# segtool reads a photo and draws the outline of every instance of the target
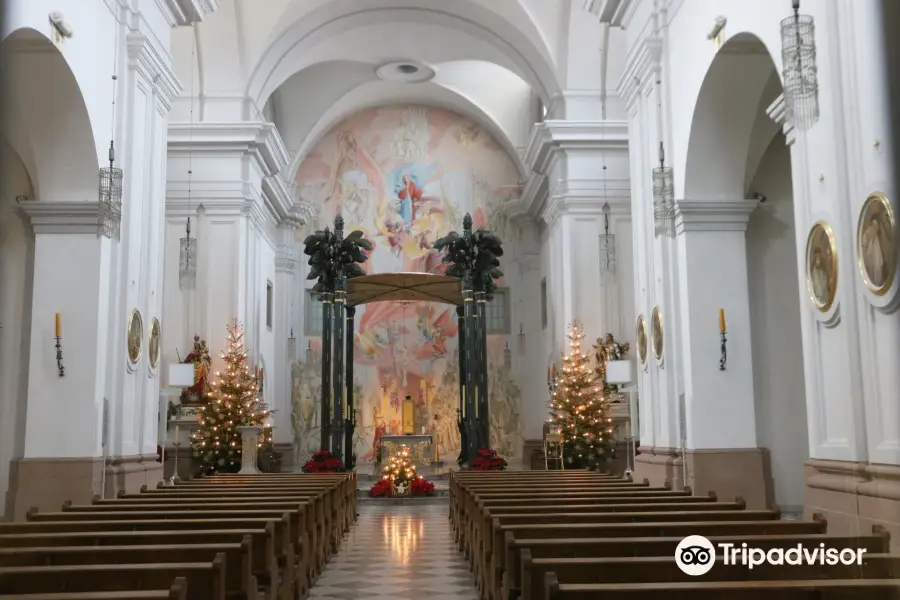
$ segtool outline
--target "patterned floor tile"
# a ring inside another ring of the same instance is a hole
[[[447,515],[447,504],[397,505],[369,503],[360,503],[358,520],[339,554],[332,559],[310,592],[310,600],[419,600],[425,596],[430,600],[477,600],[478,596],[469,570],[454,544]]]

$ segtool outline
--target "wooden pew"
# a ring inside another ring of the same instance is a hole
[[[225,555],[220,555],[210,562],[130,564],[110,564],[10,567],[0,567],[0,592],[8,594],[19,594],[76,592],[158,590],[171,586],[175,578],[184,578],[187,582],[191,600],[226,600]]]
[[[258,588],[253,572],[252,537],[246,535],[240,544],[144,545],[102,546],[57,546],[10,548],[0,548],[0,567],[54,566],[69,565],[119,564],[213,562],[219,554],[225,557],[225,587],[228,597],[246,600],[257,600]]]
[[[709,538],[720,536],[821,534],[826,532],[827,524],[822,518],[815,521],[731,521],[719,522],[698,521],[672,522],[598,523],[586,523],[575,526],[531,524],[527,525],[495,525],[492,551],[484,556],[484,584],[495,599],[508,597],[504,590],[520,590],[521,586],[517,576],[521,573],[520,553],[515,550],[514,539],[556,539],[562,534],[570,538],[657,538],[678,536],[683,538],[689,535],[701,535]]]
[[[900,581],[889,579],[876,580],[868,579],[846,580],[798,580],[735,582],[698,581],[670,583],[588,584],[560,584],[554,573],[547,573],[545,585],[545,599],[550,600],[754,600],[821,600],[825,598],[848,598],[888,600],[900,600]]]
[[[0,548],[61,547],[90,546],[100,547],[113,546],[146,546],[191,545],[242,543],[248,535],[252,540],[253,564],[253,574],[257,581],[265,590],[266,600],[292,599],[293,585],[284,585],[291,577],[283,571],[277,556],[275,526],[270,522],[264,527],[253,529],[224,529],[145,531],[85,531],[12,533],[0,534]]]
[[[546,573],[554,572],[561,584],[576,584],[650,582],[656,583],[692,581],[696,578],[684,574],[678,567],[673,556],[663,557],[625,557],[572,559],[551,558],[533,559],[529,550],[523,550],[521,559],[522,565],[522,593],[518,600],[543,600],[544,580]],[[833,579],[884,579],[900,577],[900,556],[887,554],[867,553],[863,565],[807,565],[775,565],[763,564],[750,569],[743,565],[723,564],[721,556],[710,572],[703,576],[703,581],[750,581],[799,579],[804,580]]]
[[[307,589],[307,576],[310,566],[315,559],[314,550],[310,546],[304,530],[304,515],[301,509],[257,509],[217,510],[213,507],[200,511],[185,511],[180,504],[155,507],[142,511],[102,510],[91,512],[72,511],[39,513],[35,508],[30,510],[25,514],[29,522],[92,521],[116,520],[120,521],[135,520],[194,520],[198,519],[209,520],[236,520],[248,518],[258,518],[279,520],[288,514],[289,531],[288,536],[294,546],[294,573],[297,589]]]
[[[507,537],[507,563],[521,563],[522,558],[529,556],[533,559],[589,559],[619,557],[672,557],[683,536],[669,536],[638,538],[592,538],[526,539],[515,539],[510,533]],[[746,544],[764,550],[779,548],[787,549],[802,543],[805,547],[816,547],[823,543],[826,548],[842,548],[849,547],[865,549],[870,553],[885,553],[889,551],[889,536],[882,533],[865,536],[839,536],[820,533],[816,534],[732,535],[708,535],[708,539],[714,544],[723,543]],[[522,591],[521,580],[522,570],[521,566],[515,571],[509,570],[503,587],[505,599],[518,596]]]
[[[121,591],[111,592],[83,592],[38,594],[0,594],[0,600],[188,600],[187,593],[187,581],[183,578],[176,578],[168,590]]]

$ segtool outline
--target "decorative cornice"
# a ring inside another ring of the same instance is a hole
[[[675,209],[675,228],[676,234],[692,231],[716,232],[721,231],[745,231],[750,216],[760,202],[756,199],[742,199],[735,201],[697,201],[681,200],[676,202]]]
[[[139,32],[131,32],[127,35],[126,42],[130,67],[135,69],[154,85],[155,89],[159,91],[167,114],[171,109],[173,101],[181,91],[182,87],[172,68],[168,57],[164,57],[145,35]]]
[[[280,175],[271,175],[263,178],[262,183],[263,200],[276,217],[279,223],[288,222],[297,227],[304,225],[305,221],[292,211],[294,202],[293,198],[287,186]]]
[[[787,109],[785,97],[782,93],[776,99],[766,110],[767,115],[777,124],[782,126],[786,141],[786,145],[790,147],[796,141],[796,131],[793,123],[787,120]]]
[[[552,226],[560,217],[568,215],[584,216],[603,218],[603,204],[607,202],[610,206],[610,216],[617,216],[630,215],[630,198],[608,198],[604,200],[597,194],[569,193],[553,194],[545,205],[540,216],[543,221]]]
[[[20,216],[31,229],[33,234],[97,234],[98,230],[99,202],[62,202],[29,201],[20,203],[17,207],[17,211]]]
[[[289,164],[290,158],[279,133],[274,123],[260,122],[240,122],[226,123],[204,122],[192,124],[181,122],[175,122],[168,125],[168,147],[170,155],[185,154],[192,151],[201,151],[206,154],[215,153],[230,154],[239,153],[253,157],[262,165],[265,175],[274,175]]]
[[[580,121],[552,120],[534,124],[524,154],[524,161],[527,168],[545,175],[556,151],[587,151],[621,150],[628,151],[628,125],[626,121]]]
[[[646,79],[652,76],[654,81],[659,78],[663,48],[663,42],[661,38],[655,37],[647,37],[633,47],[626,59],[626,65],[621,77],[616,86],[617,94],[626,102],[626,107],[630,110],[631,105],[635,102],[641,89],[646,85]]]
[[[170,26],[185,26],[197,22],[203,21],[205,17],[219,8],[219,0],[156,0],[168,22]]]
[[[638,2],[635,0],[584,0],[584,8],[593,15],[597,17],[602,23],[607,23],[613,26],[619,27],[623,26],[623,22],[626,14],[632,9],[632,5]]]

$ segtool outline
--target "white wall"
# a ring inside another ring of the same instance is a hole
[[[782,135],[778,134],[772,140],[763,156],[751,186],[768,198],[751,214],[747,228],[747,267],[750,296],[750,319],[757,440],[759,447],[768,449],[776,502],[785,510],[802,506],[804,499],[803,463],[809,456],[805,403],[806,394],[803,373],[803,354],[799,299],[797,293],[795,226],[789,151]]]
[[[894,366],[900,356],[900,316],[896,311],[898,285],[887,297],[877,297],[864,288],[856,264],[855,237],[858,210],[870,191],[885,191],[892,199],[895,192],[890,178],[892,153],[885,79],[881,69],[882,37],[876,0],[805,3],[802,11],[816,18],[820,119],[814,128],[803,134],[787,126],[785,131],[791,152],[796,250],[799,257],[793,290],[800,303],[810,457],[900,464],[900,424],[895,401],[900,393],[900,376]],[[659,138],[667,141],[668,161],[675,170],[676,198],[685,198],[689,153],[704,146],[692,137],[702,84],[718,51],[715,43],[705,38],[717,15],[727,15],[724,42],[748,32],[762,41],[777,70],[781,72],[779,17],[787,17],[790,8],[775,0],[751,4],[735,0],[693,0],[662,3],[663,12],[654,20],[650,3],[640,3],[629,21],[629,63],[618,86],[635,108],[631,142],[643,143],[643,157],[635,158],[637,147],[632,145],[632,159],[643,178],[648,178]],[[822,315],[806,299],[802,258],[810,225],[819,218],[827,220],[836,234],[840,277],[835,308]],[[722,174],[740,157],[742,169],[747,166],[754,108],[739,118],[750,119],[746,138],[740,145],[732,134],[736,123],[723,112],[720,121],[730,123],[726,134],[718,132],[719,151],[700,162],[707,173]],[[653,68],[660,68],[668,91],[662,102],[663,135],[647,137],[657,121],[656,102],[644,102],[659,74]],[[672,412],[680,391],[680,387],[651,391],[650,406],[661,403],[653,419]],[[659,263],[660,256],[645,246],[635,245],[641,270]],[[714,431],[728,415],[709,415],[703,428]],[[730,202],[746,180],[734,178],[727,184]],[[782,125],[783,105],[773,105],[768,113]],[[650,306],[656,301],[645,296],[638,305]],[[664,38],[654,39],[651,34],[658,25]],[[758,87],[761,96],[768,82],[762,77]],[[738,53],[752,38],[743,37]]]

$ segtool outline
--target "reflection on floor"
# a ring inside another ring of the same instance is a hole
[[[393,505],[386,502],[359,503],[359,519],[339,553],[332,559],[311,591],[310,598],[317,600],[331,599],[352,600],[422,600],[476,600],[478,595],[464,559],[456,550],[450,529],[447,504]]]

